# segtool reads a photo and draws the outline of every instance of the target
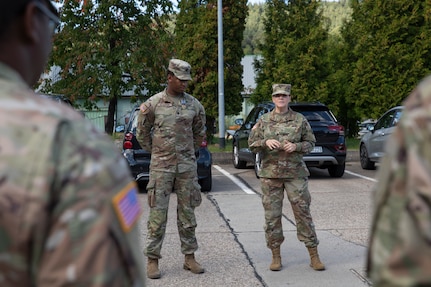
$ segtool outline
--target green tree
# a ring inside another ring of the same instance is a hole
[[[179,4],[180,11],[176,19],[175,33],[176,37],[175,43],[177,57],[185,60],[191,64],[194,79],[189,86],[189,92],[197,98],[205,107],[207,118],[208,137],[211,138],[215,120],[218,114],[218,68],[217,0],[208,1],[182,0]],[[223,5],[223,25],[224,73],[225,115],[233,115],[239,113],[241,109],[243,88],[242,83],[242,70],[241,60],[244,54],[241,46],[247,13],[246,0],[224,0]]]
[[[327,63],[325,54],[328,36],[328,28],[324,26],[322,12],[319,8],[319,1],[313,0],[298,0],[294,1],[270,0],[266,2],[265,35],[265,43],[260,46],[263,58],[255,62],[257,73],[257,87],[251,98],[254,103],[270,99],[272,83],[278,82],[291,83],[293,100],[300,101],[320,101],[325,103],[332,99],[329,95],[326,80],[328,74]]]
[[[246,21],[243,39],[242,42],[242,46],[245,55],[257,55],[262,54],[258,47],[258,43],[263,43],[264,37],[264,24],[263,20],[264,16],[264,4],[249,4],[248,6],[249,12],[247,18],[246,16]]]
[[[430,1],[411,1],[397,0],[389,1],[353,0],[352,5],[353,10],[352,23],[348,25],[343,35],[355,62],[350,74],[350,84],[347,94],[347,101],[354,113],[360,118],[376,118],[389,108],[400,104],[423,76],[429,73],[429,66],[425,65],[429,58],[429,18],[425,4]],[[356,37],[353,41],[352,36]]]
[[[109,101],[108,116],[105,131],[111,135],[113,129],[117,98],[127,92],[134,91],[136,99],[144,96],[144,92],[150,94],[160,89],[160,84],[164,82],[165,76],[160,70],[161,63],[166,63],[171,55],[166,47],[170,37],[165,28],[165,24],[172,9],[172,3],[167,0],[148,0],[144,1],[132,0],[95,0],[89,1],[65,0],[61,9],[62,21],[60,32],[56,35],[50,65],[60,67],[59,76],[45,85],[45,91],[64,94],[72,99],[84,99],[84,107],[90,109],[95,107],[94,102],[98,99]]]

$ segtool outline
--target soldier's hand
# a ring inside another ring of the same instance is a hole
[[[270,150],[276,149],[280,148],[280,142],[278,140],[270,139],[268,140],[266,140],[265,144],[267,145]]]
[[[296,151],[297,146],[295,145],[297,144],[287,141],[286,141],[283,146],[283,150],[289,153],[291,153],[295,151]]]

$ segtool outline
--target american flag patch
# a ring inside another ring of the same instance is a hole
[[[117,194],[116,194],[112,200],[114,208],[119,219],[123,231],[128,232],[130,231],[138,219],[141,213],[141,208],[137,196],[137,187],[135,182],[131,182]]]

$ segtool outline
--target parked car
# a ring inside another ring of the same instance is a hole
[[[379,161],[383,157],[384,153],[384,149],[386,141],[392,133],[402,114],[403,108],[402,106],[398,106],[388,110],[379,118],[375,124],[368,128],[370,130],[362,136],[360,143],[360,151],[359,149],[361,167],[368,170],[375,169],[375,163]]]
[[[344,127],[338,123],[335,117],[328,107],[321,103],[289,103],[291,109],[304,115],[310,124],[316,139],[316,143],[314,149],[303,157],[304,161],[308,167],[315,167],[324,169],[328,169],[330,177],[339,177],[343,176],[345,170],[346,152],[346,148]],[[233,134],[232,157],[233,164],[236,169],[245,168],[248,162],[255,166],[256,177],[260,168],[260,158],[258,153],[254,154],[249,148],[248,143],[248,139],[251,129],[260,117],[264,114],[273,110],[275,104],[271,102],[267,102],[256,105],[250,112],[242,126]]]
[[[41,94],[39,93],[38,95],[43,98],[51,99],[52,100],[61,104],[65,104],[70,106],[73,107],[73,105],[71,101],[66,96],[57,94]]]
[[[357,138],[360,139],[364,134],[368,133],[370,129],[376,122],[377,121],[372,119],[368,119],[364,121],[363,121],[358,125],[359,129],[358,135]]]
[[[127,159],[132,174],[139,185],[141,190],[145,190],[147,184],[149,179],[151,153],[143,149],[139,144],[136,138],[136,135],[138,119],[139,107],[137,107],[132,110],[129,117],[129,121],[125,129],[123,140],[123,156]],[[197,172],[202,191],[211,191],[212,187],[212,175],[211,171],[212,165],[212,156],[207,147],[207,142],[205,139],[201,144],[201,145],[196,155],[197,161]]]

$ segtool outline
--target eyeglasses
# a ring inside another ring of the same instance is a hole
[[[46,6],[41,3],[37,1],[35,1],[34,4],[44,15],[48,17],[49,21],[49,27],[51,34],[53,34],[60,23],[60,20],[58,16],[57,16],[49,10]]]
[[[276,98],[280,98],[280,97],[284,98],[288,97],[288,95],[282,94],[276,94],[272,96],[272,97]]]

